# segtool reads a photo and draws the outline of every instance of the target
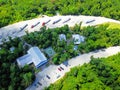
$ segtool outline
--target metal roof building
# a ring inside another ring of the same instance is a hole
[[[17,62],[20,67],[24,67],[27,63],[28,65],[32,63],[35,65],[36,69],[37,68],[46,63],[47,61],[47,59],[44,55],[40,50],[38,47],[33,47],[28,50],[28,54],[25,55],[21,57],[17,58]]]
[[[79,35],[80,34],[73,34],[72,37],[74,41],[74,44],[81,44],[79,43],[84,42],[85,37],[84,39],[84,37]]]
[[[66,35],[64,34],[60,34],[59,37],[60,41],[65,40],[66,42]]]

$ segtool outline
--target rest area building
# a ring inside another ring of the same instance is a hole
[[[47,61],[47,59],[43,53],[42,53],[38,47],[33,47],[31,48],[26,52],[29,53],[21,57],[17,58],[17,62],[19,66],[20,67],[24,67],[27,63],[29,65],[30,64],[34,64],[35,67],[38,68],[42,65],[46,63]]]

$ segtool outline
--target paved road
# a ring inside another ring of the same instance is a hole
[[[43,70],[44,71],[39,72],[36,76],[36,80],[37,79],[34,83],[34,84],[30,86],[25,90],[43,90],[45,86],[46,87],[48,86],[52,83],[53,83],[64,76],[66,72],[69,72],[70,70],[70,68],[80,65],[84,65],[82,64],[90,62],[90,57],[93,56],[96,58],[101,57],[107,57],[118,53],[119,51],[120,53],[120,46],[115,46],[117,47],[112,47],[105,49],[99,50],[84,54],[81,55],[71,59],[71,60],[68,61],[68,66],[66,66],[63,64],[56,66],[58,65],[51,65]],[[64,68],[65,69],[60,71],[57,69],[61,67],[60,66]],[[49,80],[46,76],[47,74],[50,78]],[[38,82],[41,84],[43,85],[39,85]],[[36,84],[37,86],[34,85]]]
[[[42,26],[43,22],[47,24],[45,25],[49,28],[52,28],[64,26],[66,24],[68,24],[70,27],[75,25],[76,24],[80,24],[78,23],[83,22],[82,25],[83,26],[94,25],[101,24],[105,22],[113,22],[120,23],[120,21],[117,21],[115,20],[102,17],[86,16],[81,16],[83,15],[77,16],[73,16],[70,15],[66,16],[56,16],[50,17],[46,16],[42,18],[38,18],[30,20],[20,22],[10,25],[6,26],[2,28],[0,28],[0,44],[2,44],[2,42],[1,42],[3,38],[7,39],[9,35],[10,36],[13,38],[18,37],[25,35],[25,31],[31,32],[40,30],[40,29]]]

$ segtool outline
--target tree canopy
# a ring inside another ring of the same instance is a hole
[[[120,64],[119,66],[120,62],[120,52],[119,54],[112,56],[111,56],[107,58],[93,58],[92,56],[91,61],[89,64],[83,64],[85,65],[75,67],[70,70],[70,72],[69,72],[61,79],[53,84],[52,84],[47,88],[44,90],[119,90],[120,88]]]
[[[19,68],[17,64],[16,63],[16,59],[26,53],[23,47],[23,43],[21,42],[19,38],[15,38],[17,39],[11,40],[10,42],[4,43],[5,44],[1,45],[0,54],[0,90],[22,90],[29,86],[33,81],[35,78],[34,69],[31,68],[33,67],[28,66],[23,67],[25,68]],[[15,48],[13,52],[11,51],[10,50],[11,47],[14,47]]]
[[[120,0],[0,0],[0,27],[2,27],[9,24],[24,20],[26,20],[37,17],[38,16],[44,14],[51,16],[52,15],[56,15],[56,13],[59,13],[63,15],[87,15],[102,16],[115,19],[120,20],[120,4],[119,6]]]
[[[8,90],[8,88],[12,89],[14,87],[15,90],[17,89],[15,88],[20,88],[20,90],[25,88],[29,85],[31,84],[35,77],[34,70],[34,69],[29,66],[27,66],[21,69],[17,66],[16,62],[15,62],[18,57],[22,56],[27,53],[27,51],[30,47],[25,45],[24,41],[32,46],[37,46],[44,51],[44,49],[49,48],[47,47],[52,47],[53,49],[56,53],[51,57],[46,56],[51,59],[49,61],[55,64],[60,64],[67,60],[68,60],[82,53],[84,53],[92,51],[98,49],[105,48],[107,47],[120,45],[120,37],[119,39],[120,33],[120,29],[116,27],[111,29],[109,26],[109,24],[104,24],[102,25],[94,26],[90,26],[82,28],[80,27],[82,26],[77,25],[72,28],[67,25],[64,26],[60,28],[48,29],[45,28],[47,27],[43,27],[39,30],[41,31],[37,31],[30,33],[26,33],[27,35],[17,38],[11,39],[9,36],[9,40],[8,42],[4,42],[4,40],[2,45],[0,45],[1,49],[0,50],[0,77],[1,81],[0,84],[0,88],[3,89]],[[74,43],[72,39],[72,34],[76,34],[75,33],[82,35],[85,37],[85,41],[79,44],[77,50],[74,50]],[[66,38],[66,40],[60,41],[59,36],[61,34],[65,34]],[[15,48],[13,52],[10,51],[11,46]],[[77,71],[75,71],[75,76],[77,75]],[[70,80],[73,80],[73,78],[70,78]],[[88,86],[89,89],[89,84],[87,84]],[[104,65],[105,64],[101,65],[104,66]],[[78,81],[73,81],[76,82]],[[68,85],[69,86],[72,84]]]

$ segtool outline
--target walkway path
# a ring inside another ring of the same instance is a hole
[[[53,83],[64,76],[66,72],[69,72],[70,70],[70,68],[80,65],[84,65],[82,64],[90,62],[90,57],[93,56],[96,58],[101,57],[107,57],[118,53],[119,51],[120,53],[120,46],[115,46],[117,47],[112,47],[105,49],[99,50],[84,54],[81,55],[71,59],[71,60],[68,61],[68,66],[66,66],[63,64],[56,66],[58,65],[51,65],[42,71],[37,74],[36,77],[37,78],[33,85],[32,85],[25,90],[42,90],[46,87],[50,85],[52,83]],[[59,71],[58,69],[60,66],[64,68],[64,70]],[[46,76],[47,74],[50,78],[49,80]],[[43,85],[39,85],[38,82],[41,84]]]

